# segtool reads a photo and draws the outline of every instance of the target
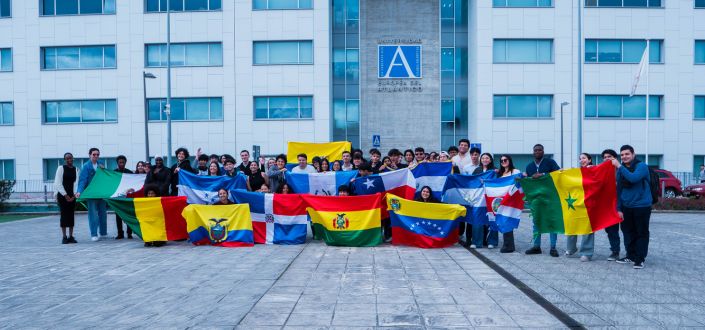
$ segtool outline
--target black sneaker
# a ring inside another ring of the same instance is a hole
[[[635,263],[632,260],[626,257],[618,259],[615,261],[620,264]]]
[[[124,239],[124,235],[119,235],[114,238],[116,240]]]
[[[127,238],[128,239],[133,239],[133,236],[132,235],[128,235]]]
[[[72,236],[68,238],[70,244],[71,243],[77,243],[76,239]]]
[[[633,266],[634,269],[643,269],[644,267],[644,263],[642,262],[635,262]]]
[[[152,242],[145,242],[144,245],[144,247],[152,247],[154,246]]]
[[[500,253],[511,253],[515,251],[516,250],[512,249],[503,247],[500,249]]]
[[[535,246],[525,251],[525,254],[530,255],[541,254],[542,252],[540,247],[535,247]]]
[[[63,237],[62,240],[62,244],[67,244],[69,243],[69,239],[67,237]]]
[[[617,261],[615,260],[619,259],[619,252],[612,252],[608,258],[607,257],[607,261]]]
[[[553,257],[559,257],[559,255],[557,251],[557,249],[553,248],[551,249],[550,250],[550,256]]]

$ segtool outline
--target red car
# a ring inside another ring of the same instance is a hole
[[[683,195],[689,197],[693,197],[698,198],[705,197],[705,183],[699,183],[701,184],[696,184],[687,186],[684,190]]]
[[[664,192],[662,197],[667,198],[673,198],[677,196],[683,195],[682,182],[671,173],[670,171],[661,169],[655,169],[655,171],[659,177],[660,184],[662,189],[658,190]]]

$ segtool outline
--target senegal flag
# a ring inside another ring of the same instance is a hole
[[[312,220],[317,238],[322,238],[328,245],[343,246],[376,246],[382,242],[381,223],[381,201],[382,195],[378,194],[359,196],[329,196],[301,195],[307,205],[307,210]]]
[[[136,234],[146,242],[176,240],[182,240],[188,238],[185,221],[181,214],[182,210],[186,207],[186,197],[180,196],[178,197],[125,198],[118,198],[106,199],[109,205]]]
[[[302,153],[307,155],[308,162],[310,163],[315,156],[326,158],[330,161],[341,160],[343,151],[351,151],[351,143],[346,141],[341,142],[317,143],[295,142],[288,142],[287,147],[287,158],[289,163],[297,163],[297,155]]]
[[[254,241],[252,222],[250,215],[250,209],[248,204],[212,205],[208,205],[190,204],[181,212],[187,223],[189,239],[194,245],[214,245],[228,247],[254,246]]]
[[[119,172],[98,168],[92,180],[80,196],[78,200],[81,201],[89,199],[103,199],[117,197],[123,197],[127,196],[127,191],[130,190],[138,191],[142,189],[146,178],[146,174],[126,174]]]
[[[392,228],[392,244],[415,246],[425,248],[441,248],[451,246],[458,242],[458,232],[459,218],[466,216],[466,208],[458,204],[425,203],[402,198],[388,193],[386,197]]]
[[[616,179],[615,170],[611,163],[604,163],[598,166],[556,171],[536,179],[528,178],[522,179],[520,183],[524,191],[526,201],[529,202],[535,225],[539,233],[563,233],[567,235],[580,235],[589,234],[620,222],[616,209]]]

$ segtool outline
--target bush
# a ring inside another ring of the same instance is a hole
[[[9,199],[11,194],[12,194],[15,183],[15,181],[13,180],[0,180],[0,209],[2,209],[5,201]]]
[[[705,211],[705,199],[703,198],[698,199],[690,198],[661,198],[658,203],[654,205],[654,210],[692,210]]]

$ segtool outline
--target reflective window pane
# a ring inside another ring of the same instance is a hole
[[[209,9],[208,6],[208,0],[185,0],[185,10],[188,11],[204,11]]]
[[[79,49],[72,47],[61,47],[57,49],[57,69],[75,69],[79,68]]]
[[[210,98],[210,120],[222,120],[223,118],[223,100],[220,98]]]
[[[533,39],[495,39],[493,45],[493,57],[494,63],[553,63],[552,55],[553,51],[553,40]]]
[[[219,66],[223,64],[222,57],[222,44],[218,43],[211,43],[209,46],[209,65],[215,66]]]
[[[640,63],[641,59],[646,48],[646,41],[640,40],[623,40],[622,63]]]
[[[313,56],[312,41],[255,41],[253,44],[253,60],[254,64],[309,64],[313,63]]]
[[[299,118],[300,118],[306,119],[313,118],[313,112],[312,97],[301,97],[300,99],[299,108],[300,106],[300,111]]]
[[[548,118],[552,116],[552,104],[553,100],[552,96],[544,95],[540,96],[539,95],[537,99],[538,117],[547,118]]]
[[[299,42],[299,61],[298,63],[304,64],[308,64],[313,63],[313,55],[312,42]]]
[[[11,0],[0,0],[0,17],[11,17]]]
[[[170,109],[171,111],[171,119],[174,120],[183,120],[186,118],[185,113],[185,100],[183,99],[171,99]]]
[[[298,54],[298,42],[273,42],[269,44],[269,64],[294,64],[299,62]]]
[[[705,119],[705,96],[696,96],[694,99],[694,118],[699,119]]]
[[[65,101],[59,102],[58,111],[58,122],[81,122],[81,101]]]
[[[649,98],[649,118],[662,118],[661,108],[663,97],[664,96],[659,96],[651,95]]]
[[[161,100],[154,100],[154,99],[148,101],[148,116],[149,120],[161,120],[161,115],[162,107]]]
[[[623,97],[623,112],[622,114],[623,118],[645,118],[646,100],[645,96],[635,96],[629,97]]]
[[[195,98],[191,99],[187,99],[185,103],[186,109],[186,120],[208,120],[210,116],[209,112],[209,108],[210,104],[209,99],[205,98]]]
[[[46,123],[54,123],[58,122],[58,104],[55,102],[44,102],[43,107],[44,113],[43,115],[45,124]]]
[[[80,13],[83,14],[102,14],[103,0],[80,0]]]
[[[82,116],[82,122],[96,122],[105,121],[104,101],[83,101],[81,110]]]
[[[697,40],[695,41],[694,62],[697,64],[705,64],[705,40]]]
[[[524,117],[529,118],[537,116],[537,101],[536,96],[508,96],[507,99],[508,117]]]
[[[585,62],[597,62],[597,41],[595,40],[586,40],[585,43]]]
[[[114,100],[107,100],[103,103],[105,103],[105,121],[117,121],[117,102]]]
[[[221,1],[222,0],[210,0],[209,3],[209,10],[220,10],[222,6]]]
[[[103,48],[104,54],[104,67],[107,68],[115,68],[116,66],[116,61],[115,46],[106,46]]]
[[[255,119],[265,119],[269,118],[268,111],[269,106],[268,105],[268,98],[264,97],[255,97],[254,102],[255,115]]]
[[[270,97],[254,97],[254,115],[255,119],[308,119],[313,118],[313,102],[312,97],[308,96],[299,97],[297,96],[274,96]]]
[[[54,15],[55,11],[54,4],[54,0],[43,0],[41,4],[42,8],[41,14],[44,15]]]
[[[622,114],[622,96],[609,96],[603,95],[598,97],[598,104],[597,111],[598,117],[620,117]]]
[[[267,64],[268,62],[268,44],[265,42],[255,42],[253,45],[253,58],[254,64]]]
[[[103,13],[106,14],[115,14],[115,1],[117,0],[104,0],[104,4]]]
[[[171,66],[182,66],[186,65],[185,52],[186,44],[170,44],[170,47],[168,47],[167,52],[170,50],[170,54],[167,53],[167,55],[164,59],[165,65],[166,65],[167,58],[171,57]]]
[[[622,60],[621,55],[621,42],[619,41],[602,40],[598,42],[598,62],[619,62]]]
[[[585,105],[584,103],[585,111],[585,116],[586,118],[597,117],[597,96],[585,96]]]
[[[185,65],[190,66],[205,66],[209,65],[209,48],[208,44],[190,44],[185,46]]]
[[[14,123],[14,117],[13,104],[10,102],[2,102],[4,103],[0,103],[0,125],[13,125]]]
[[[0,71],[4,71],[7,72],[12,71],[12,49],[8,48],[3,48],[5,49],[0,49]]]
[[[57,1],[55,11],[56,15],[75,15],[79,13],[78,8],[78,0],[65,0],[61,1]]]
[[[297,9],[298,7],[298,1],[296,0],[268,0],[268,9]]]
[[[454,119],[454,100],[441,100],[441,121],[453,121]]]
[[[103,66],[103,46],[95,46],[91,47],[80,47],[80,67],[85,69],[86,68],[99,68]]]

